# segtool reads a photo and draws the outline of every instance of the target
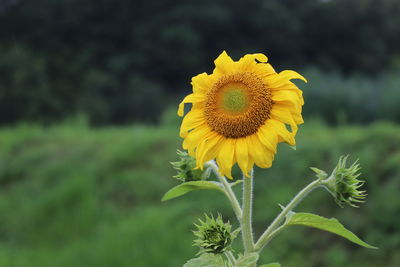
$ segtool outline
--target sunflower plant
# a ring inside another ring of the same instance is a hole
[[[233,230],[229,222],[225,222],[220,214],[217,218],[208,215],[196,225],[194,245],[199,246],[199,255],[185,263],[184,267],[207,266],[252,267],[257,266],[260,254],[274,237],[289,226],[299,225],[317,228],[342,236],[352,242],[367,248],[375,248],[357,237],[334,218],[325,218],[311,213],[295,212],[295,207],[312,191],[317,188],[324,188],[330,192],[340,206],[349,205],[355,207],[357,203],[363,202],[366,195],[360,188],[365,181],[358,179],[360,168],[357,162],[347,167],[347,157],[342,157],[330,175],[324,171],[316,168],[311,168],[315,173],[315,180],[304,188],[285,206],[281,206],[282,210],[259,237],[255,238],[252,231],[253,171],[254,165],[263,168],[271,168],[278,143],[283,142],[296,149],[295,138],[299,125],[303,123],[302,112],[303,101],[302,91],[290,80],[297,79],[307,82],[305,78],[295,71],[287,70],[277,73],[269,63],[265,54],[247,54],[235,62],[225,51],[215,60],[215,68],[211,74],[202,73],[192,78],[193,93],[187,95],[179,105],[178,115],[184,117],[180,129],[180,135],[183,139],[183,149],[188,152],[177,151],[181,160],[172,164],[178,171],[176,178],[182,183],[167,192],[162,199],[164,201],[181,196],[191,191],[203,189],[218,190],[225,194],[240,225],[238,229]],[[240,233],[244,251],[234,251],[230,245]],[[241,179],[233,179],[232,168],[237,163],[243,175]],[[231,187],[242,184],[242,202],[239,201]],[[268,267],[281,266],[278,262],[259,266]],[[191,110],[185,115],[185,104],[191,104]],[[210,172],[214,173],[215,179],[211,177]]]

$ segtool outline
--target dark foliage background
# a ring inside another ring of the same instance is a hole
[[[383,71],[396,69],[400,64],[400,2],[396,0],[286,0],[282,1],[200,0],[185,1],[105,0],[41,0],[37,1],[19,0],[0,0],[0,124],[13,124],[20,120],[49,123],[79,114],[85,114],[94,125],[128,123],[134,121],[155,121],[166,106],[178,102],[176,96],[186,94],[190,89],[189,82],[191,77],[199,73],[212,70],[212,62],[222,50],[226,50],[236,58],[246,53],[259,52],[266,53],[277,70],[292,69],[307,71],[308,66],[316,66],[320,70],[348,76],[358,72],[374,89],[352,101],[334,94],[325,98],[347,103],[341,112],[356,121],[366,122],[381,117],[375,107],[361,107],[360,117],[364,113],[368,114],[367,118],[357,117],[346,105],[350,106],[393,90],[390,85],[378,83]],[[308,105],[305,115],[328,114],[327,120],[333,122],[337,121],[337,113],[333,114],[326,103],[319,106]],[[323,80],[318,84],[312,83],[306,94],[318,94],[328,83]],[[398,115],[391,119],[399,120]]]

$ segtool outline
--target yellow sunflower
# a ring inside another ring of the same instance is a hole
[[[306,82],[305,78],[296,72],[288,70],[277,73],[270,64],[266,63],[268,59],[264,54],[247,54],[238,61],[233,61],[225,51],[215,60],[215,68],[212,74],[202,73],[192,78],[193,93],[185,97],[179,106],[178,115],[184,116],[184,103],[192,103],[192,108],[183,119],[179,135],[184,138],[183,147],[192,156],[196,158],[197,167],[202,168],[205,162],[215,158],[222,174],[232,179],[231,172],[232,167],[236,162],[247,177],[254,164],[262,168],[270,168],[279,142],[285,142],[293,146],[295,145],[295,137],[299,124],[303,123],[301,112],[304,102],[301,91],[290,79],[301,79]]]

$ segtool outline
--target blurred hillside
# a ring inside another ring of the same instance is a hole
[[[51,123],[79,114],[87,116],[93,125],[129,123],[135,121],[154,122],[165,107],[178,102],[178,97],[190,91],[189,78],[201,72],[212,70],[212,62],[222,50],[226,50],[236,59],[245,53],[262,52],[267,54],[278,71],[285,69],[295,69],[305,74],[310,83],[305,94],[318,95],[319,106],[308,105],[306,115],[328,114],[328,122],[335,122],[344,118],[350,121],[367,122],[380,118],[400,120],[398,89],[400,85],[399,77],[400,53],[400,2],[396,0],[287,0],[279,1],[203,0],[179,1],[107,0],[96,1],[62,0],[0,0],[0,124],[9,125],[21,120]],[[338,107],[338,103],[346,103],[333,113],[332,98]],[[313,77],[313,69],[318,69],[319,75]],[[356,74],[357,79],[348,78]],[[387,111],[382,111],[381,107],[387,107]]]
[[[67,124],[49,128],[22,125],[15,129],[0,129],[0,267],[69,267],[104,266],[173,267],[180,266],[196,253],[196,248],[191,246],[193,222],[205,212],[221,212],[226,219],[236,222],[226,198],[218,192],[202,190],[165,203],[160,203],[161,195],[178,182],[170,177],[175,173],[168,162],[178,159],[174,151],[180,143],[173,117],[165,115],[162,127],[144,126],[90,129],[83,124]],[[319,123],[309,122],[301,127],[296,152],[282,143],[272,168],[263,170],[256,168],[255,193],[255,231],[257,236],[279,211],[278,203],[286,204],[295,193],[311,181],[314,174],[306,166],[314,166],[330,171],[340,155],[351,153],[352,160],[359,156],[368,195],[367,201],[358,209],[348,207],[340,209],[329,194],[323,190],[316,190],[298,207],[297,211],[314,212],[327,217],[335,217],[369,243],[378,246],[380,250],[370,250],[359,247],[339,237],[313,229],[298,227],[287,230],[270,244],[260,263],[279,261],[286,267],[311,266],[338,267],[375,267],[379,266],[396,267],[400,265],[400,204],[397,197],[400,186],[400,127],[391,124],[381,123],[362,127],[351,126],[331,128]],[[264,203],[271,203],[267,211]],[[236,169],[236,177],[240,177]]]

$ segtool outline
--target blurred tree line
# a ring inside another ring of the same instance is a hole
[[[168,104],[179,102],[176,97],[190,90],[189,80],[192,76],[201,72],[212,70],[212,61],[222,50],[226,50],[236,58],[245,53],[260,52],[266,53],[278,70],[300,68],[311,65],[323,70],[339,72],[343,75],[362,73],[366,76],[376,76],[400,63],[400,0],[276,0],[272,1],[212,0],[159,0],[155,1],[141,0],[89,0],[85,1],[73,0],[0,0],[0,124],[12,124],[21,120],[49,123],[78,114],[85,114],[93,125],[118,124],[136,121],[154,121]]]

